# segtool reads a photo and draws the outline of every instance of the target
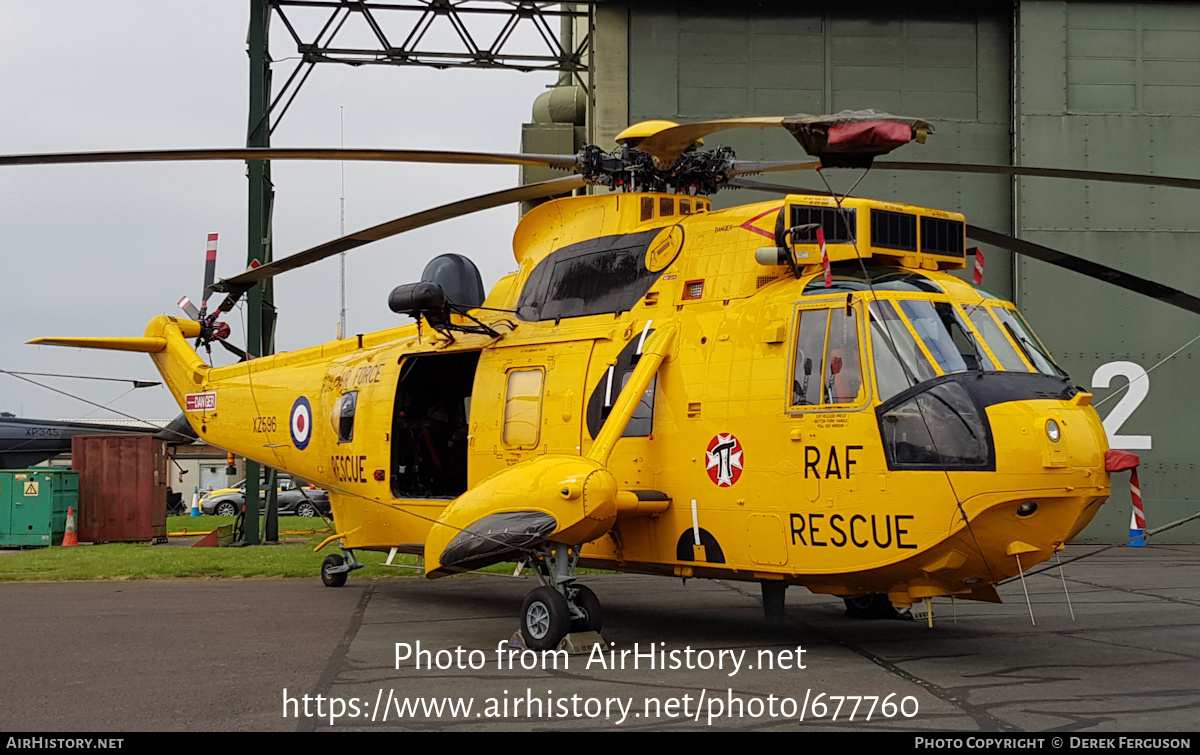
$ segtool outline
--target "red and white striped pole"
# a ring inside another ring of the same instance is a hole
[[[1106,451],[1105,460],[1106,471],[1111,473],[1127,470],[1131,470],[1130,487],[1132,508],[1129,540],[1127,544],[1133,547],[1141,547],[1145,546],[1144,532],[1146,527],[1146,521],[1137,470],[1140,463],[1140,457],[1136,454],[1114,449]]]
[[[1144,532],[1146,528],[1146,520],[1138,477],[1137,468],[1131,470],[1130,488],[1132,503],[1129,543],[1132,547],[1145,547],[1145,539]]]
[[[985,256],[981,249],[976,248],[975,253],[975,261],[973,273],[973,280],[976,285],[981,285],[982,281],[985,261]]]
[[[825,235],[822,227],[817,227],[816,232],[817,240],[821,254],[822,263],[824,271],[824,287],[828,288],[832,286],[832,276],[830,264],[827,251]]]

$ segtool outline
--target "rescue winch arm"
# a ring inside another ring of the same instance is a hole
[[[637,364],[626,385],[619,395],[605,423],[586,457],[606,466],[617,441],[622,437],[642,397],[658,370],[673,348],[678,328],[674,324],[657,330],[649,336]]]

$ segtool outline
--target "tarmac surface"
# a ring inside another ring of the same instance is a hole
[[[0,686],[0,731],[308,731],[332,728],[376,730],[661,730],[694,729],[938,732],[1193,732],[1200,723],[1200,548],[1185,546],[1111,549],[1064,567],[1074,620],[1057,569],[1026,579],[1036,626],[1031,623],[1020,581],[1002,587],[1003,605],[934,600],[934,622],[848,619],[840,599],[789,589],[785,625],[771,628],[763,620],[759,587],[753,583],[607,575],[584,576],[605,607],[604,636],[617,655],[560,658],[497,654],[497,646],[514,634],[522,599],[537,583],[531,579],[467,576],[448,579],[353,579],[343,589],[324,588],[318,580],[186,580],[0,584],[0,648],[7,683]],[[1070,547],[1063,560],[1096,550],[1092,547]],[[429,653],[416,668],[416,644]]]

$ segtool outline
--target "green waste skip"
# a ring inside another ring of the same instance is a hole
[[[21,470],[0,470],[0,547],[60,545],[64,536],[68,506],[78,506],[78,471],[64,469],[32,468]]]

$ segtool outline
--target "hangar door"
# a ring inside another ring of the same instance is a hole
[[[894,159],[995,163],[1010,162],[1010,49],[1011,7],[974,4],[969,8],[937,4],[890,9],[881,5],[796,3],[786,10],[755,10],[752,17],[737,6],[698,7],[696,3],[632,3],[629,15],[629,122],[657,118],[685,121],[753,115],[813,114],[872,108],[933,121],[938,132],[924,145],[912,145],[897,152]],[[1011,226],[1011,192],[1006,178],[871,171],[855,194],[963,212],[971,223],[1007,233]],[[731,146],[745,159],[792,160],[805,156],[796,142],[784,131],[739,130],[713,135],[705,143]],[[984,286],[1003,295],[1011,295],[1011,264],[1008,254],[990,250]],[[812,188],[824,188],[818,177],[799,174],[774,174],[769,180]],[[718,207],[772,198],[755,192],[739,191],[717,196]],[[839,171],[830,177],[836,190],[848,190],[859,172]]]

